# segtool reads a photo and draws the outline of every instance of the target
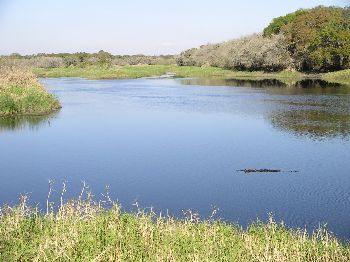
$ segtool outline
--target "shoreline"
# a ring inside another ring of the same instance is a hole
[[[62,109],[62,106],[58,106],[60,107],[53,109],[49,111],[41,112],[28,113],[24,113],[6,114],[1,114],[0,112],[0,118],[5,118],[22,117],[39,117],[48,116],[52,114],[54,114],[58,112]]]
[[[74,77],[80,77],[93,80],[114,79],[116,80],[121,79],[156,78],[157,79],[169,74],[178,78],[186,78],[190,77],[203,78],[224,79],[227,80],[231,79],[242,80],[256,80],[275,79],[287,84],[291,84],[298,81],[310,79],[317,79],[350,86],[350,69],[334,72],[317,74],[313,73],[308,74],[295,71],[267,72],[255,71],[233,71],[219,68],[211,67],[179,66],[173,65],[139,65],[135,66],[111,67],[109,68],[97,67],[93,66],[87,67],[54,68],[50,69],[36,68],[32,70],[38,77],[43,78]]]
[[[48,195],[46,212],[39,211],[37,207],[29,207],[27,196],[21,196],[21,202],[16,206],[5,206],[0,214],[0,260],[5,259],[10,261],[19,259],[27,261],[38,260],[44,255],[49,260],[64,256],[70,260],[92,261],[99,257],[98,261],[164,261],[171,257],[173,261],[294,261],[350,261],[350,247],[349,242],[343,242],[327,231],[325,227],[320,227],[309,234],[304,229],[292,229],[287,227],[281,222],[276,222],[270,214],[267,222],[257,221],[244,228],[238,224],[225,222],[214,218],[215,209],[209,219],[200,219],[199,215],[188,210],[182,218],[166,216],[142,209],[137,206],[137,211],[133,212],[122,211],[121,206],[111,200],[107,194],[107,199],[103,203],[94,201],[90,192],[82,191],[81,195],[75,199],[63,200],[63,194],[58,206],[51,202]],[[104,207],[107,203],[110,207]]]

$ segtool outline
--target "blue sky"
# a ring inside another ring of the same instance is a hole
[[[294,11],[299,8],[306,8],[320,5],[331,6],[329,5],[342,6],[350,5],[349,0],[318,1],[310,0],[259,0],[247,0],[243,1],[225,0],[180,0],[174,1],[158,0],[31,0],[0,0],[0,54],[7,54],[14,53],[29,54],[45,52],[95,52],[102,49],[115,54],[173,54],[185,49],[198,46],[203,44],[223,41],[260,31],[275,17]]]

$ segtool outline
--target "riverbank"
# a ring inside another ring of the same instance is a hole
[[[38,81],[34,74],[28,71],[15,68],[0,68],[0,116],[29,115],[42,115],[54,112],[60,109],[60,104],[56,97],[48,92]]]
[[[199,220],[196,214],[188,212],[186,218],[182,219],[160,216],[140,210],[134,213],[128,213],[122,212],[119,205],[115,204],[109,209],[103,208],[100,203],[93,202],[89,194],[86,199],[79,198],[60,205],[57,212],[52,211],[50,201],[46,213],[39,213],[36,208],[29,207],[26,202],[26,197],[22,197],[20,205],[13,207],[3,207],[0,214],[0,261],[7,261],[114,261],[350,261],[350,248],[349,244],[343,244],[324,230],[320,230],[310,235],[301,230],[289,230],[282,224],[275,223],[272,218],[267,224],[260,223],[252,224],[245,230],[234,224],[225,223],[218,220]]]
[[[346,85],[350,85],[350,69],[346,69],[348,70],[344,70],[333,72],[327,73],[322,75],[322,78],[327,81],[334,82],[335,82]]]
[[[249,80],[276,79],[287,84],[292,84],[300,80],[312,78],[315,79],[321,79],[338,83],[350,85],[350,70],[346,70],[324,74],[306,74],[295,71],[284,71],[273,73],[268,73],[260,71],[255,71],[251,72],[247,71],[234,71],[213,67],[178,66],[174,65],[139,65],[135,66],[117,66],[106,68],[96,66],[80,67],[58,68],[47,69],[39,68],[34,69],[33,72],[39,77],[81,77],[91,79],[131,79],[155,76],[160,76],[169,73],[175,74],[176,77],[184,78],[185,77],[211,78]]]

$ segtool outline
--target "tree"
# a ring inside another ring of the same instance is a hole
[[[285,37],[287,47],[289,52],[294,59],[296,68],[303,71],[328,71],[339,70],[349,68],[350,64],[350,8],[326,7],[320,6],[312,9],[301,10],[273,20],[271,24],[264,30],[264,36],[267,37],[277,33],[282,33]]]
[[[101,50],[97,53],[97,57],[99,65],[102,66],[110,67],[111,65],[113,56],[109,53],[102,50]]]

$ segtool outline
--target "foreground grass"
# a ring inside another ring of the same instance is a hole
[[[252,225],[246,230],[242,230],[239,226],[218,221],[209,220],[203,221],[198,220],[196,215],[189,213],[187,218],[181,219],[157,216],[153,213],[146,213],[141,210],[135,213],[126,213],[121,211],[119,205],[113,204],[111,209],[104,209],[100,203],[94,203],[89,196],[84,200],[80,197],[67,203],[62,203],[56,212],[51,211],[49,202],[46,214],[28,207],[24,198],[19,206],[13,207],[3,207],[0,214],[0,261],[278,261],[350,261],[350,249],[349,245],[342,244],[322,229],[309,236],[305,231],[292,231],[280,224],[275,223],[272,219],[266,224],[258,223]]]
[[[0,68],[0,116],[27,115],[38,115],[50,113],[59,109],[60,105],[57,99],[53,95],[48,93],[44,88],[37,80],[34,74],[25,70],[22,70],[14,68]]]

